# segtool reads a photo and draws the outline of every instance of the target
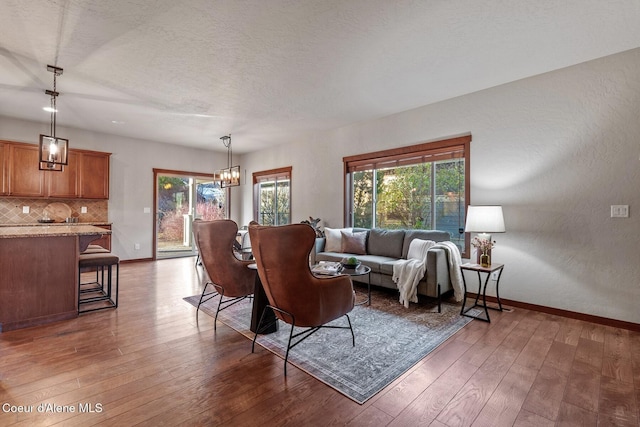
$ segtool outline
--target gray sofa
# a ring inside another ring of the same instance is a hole
[[[371,268],[370,280],[372,285],[380,286],[393,289],[398,289],[392,279],[393,271],[393,264],[399,259],[406,259],[411,241],[416,238],[438,242],[450,240],[449,232],[434,230],[407,230],[365,229],[355,228],[342,230],[352,230],[353,233],[366,232],[366,253],[355,254],[341,251],[325,251],[326,237],[317,238],[315,248],[311,255],[314,263],[321,261],[340,261],[344,258],[353,256]],[[447,254],[443,248],[430,248],[427,254],[427,265],[425,277],[418,283],[418,294],[438,299],[438,311],[440,312],[441,296],[445,293],[453,290],[449,274]],[[368,276],[353,276],[352,280],[366,283]]]

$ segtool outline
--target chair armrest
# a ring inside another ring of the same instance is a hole
[[[427,265],[425,279],[428,287],[432,289],[438,284],[440,284],[442,293],[443,293],[452,288],[449,272],[449,265],[446,251],[441,248],[430,248],[427,253]]]

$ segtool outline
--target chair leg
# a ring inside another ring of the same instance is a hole
[[[355,336],[349,316],[345,314],[348,322],[348,326],[329,326],[323,325],[310,327],[300,332],[294,334],[295,322],[295,316],[292,314],[278,308],[268,305],[264,309],[254,335],[252,346],[252,354],[254,351],[256,340],[258,335],[263,328],[271,325],[262,326],[266,310],[269,308],[280,313],[285,316],[291,318],[291,329],[289,335],[284,361],[284,375],[286,378],[287,372],[288,355],[291,349],[322,328],[343,329],[349,329],[352,336],[352,345],[355,346]],[[296,341],[292,344],[293,339],[298,337],[302,337]]]
[[[351,331],[352,337],[352,343],[355,348],[355,337],[351,322],[349,317],[348,314],[345,314],[346,317],[348,322],[350,331]]]
[[[211,291],[213,292],[206,293],[207,286],[210,285],[214,286],[214,290],[216,288],[215,287],[212,282],[207,282],[204,287],[197,307],[197,311],[196,313],[198,316],[200,305],[218,295],[218,294],[217,290]]]
[[[224,289],[221,285],[212,284],[217,291],[217,292],[220,297],[214,320],[214,332],[217,328],[217,319],[220,312],[221,311],[247,298],[249,296],[230,297],[225,302],[224,297]]]
[[[220,296],[216,313],[214,320],[214,331],[218,330],[217,329],[217,321],[218,315],[221,309],[220,309],[222,302],[224,294],[224,288],[221,288],[218,292]]]

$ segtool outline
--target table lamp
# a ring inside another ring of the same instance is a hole
[[[505,229],[502,206],[468,206],[465,228],[465,232],[478,233],[478,238],[487,240],[491,243],[491,233],[502,233],[506,231]],[[478,249],[477,254],[477,263],[481,265],[480,258],[480,252]],[[490,248],[487,252],[490,261],[491,250]]]

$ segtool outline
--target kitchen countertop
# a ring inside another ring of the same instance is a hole
[[[73,224],[59,223],[61,224],[51,224],[32,226],[10,226],[0,227],[0,239],[5,238],[40,237],[67,236],[94,235],[97,234],[111,234],[111,230],[81,223]]]

